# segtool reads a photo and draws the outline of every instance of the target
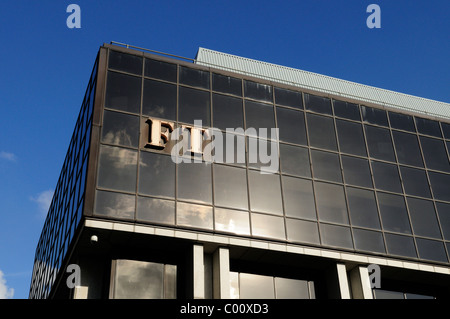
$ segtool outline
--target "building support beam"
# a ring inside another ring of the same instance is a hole
[[[204,252],[203,245],[193,245],[193,295],[194,299],[205,299],[205,277],[204,256]]]
[[[213,299],[230,299],[230,271],[229,248],[220,247],[214,252],[213,259]]]
[[[341,299],[351,299],[350,290],[349,286],[348,281],[346,266],[345,264],[338,263],[337,266],[337,270],[339,289]]]
[[[369,274],[367,267],[361,266],[357,266],[349,272],[352,294],[354,299],[373,299],[370,281]]]

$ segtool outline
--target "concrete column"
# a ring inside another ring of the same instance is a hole
[[[230,269],[229,252],[228,248],[219,247],[214,253],[213,258],[213,298],[218,299],[230,299]]]
[[[194,299],[205,299],[205,278],[204,255],[204,251],[202,245],[193,245],[193,295]]]
[[[337,266],[337,270],[339,289],[341,299],[351,299],[350,291],[348,281],[347,272],[345,264],[339,264],[338,262]]]
[[[351,270],[349,276],[350,274],[350,280],[353,298],[356,299],[373,299],[370,281],[369,274],[367,267],[361,266],[357,266]]]
[[[73,299],[88,299],[88,287],[86,286],[76,286],[74,289]]]

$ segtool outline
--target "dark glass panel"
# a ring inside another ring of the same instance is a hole
[[[325,114],[332,115],[332,111],[331,102],[330,98],[318,96],[310,94],[305,94],[305,108],[308,110],[316,112]]]
[[[415,169],[407,167],[400,167],[402,179],[405,191],[406,194],[411,195],[431,198],[430,187],[429,189],[428,180],[426,174],[424,170]]]
[[[345,156],[341,156],[342,163],[343,167],[343,171],[345,182],[348,184],[365,187],[373,188],[369,164],[368,160],[352,157]]]
[[[177,89],[175,85],[147,79],[144,79],[143,108],[142,113],[149,116],[154,117],[176,121]]]
[[[149,152],[141,152],[140,156],[139,179],[139,193],[143,194],[160,196],[175,197],[175,168],[176,166],[171,157]]]
[[[440,128],[439,123],[439,122],[428,119],[415,117],[415,120],[417,128],[418,133],[429,135],[441,138],[442,137]]]
[[[306,180],[287,176],[282,176],[282,180],[283,188],[284,199],[285,215],[287,216],[308,219],[317,219],[315,209],[313,190],[312,183],[310,180]]]
[[[218,94],[213,94],[213,127],[223,130],[230,128],[235,129],[240,128],[244,128],[243,108],[242,99],[232,97]]]
[[[242,96],[242,80],[240,79],[218,74],[213,73],[212,76],[212,89],[219,92]]]
[[[175,223],[175,202],[173,201],[166,200],[154,198],[138,197],[136,219],[142,221],[153,222],[174,225]]]
[[[202,126],[210,126],[210,96],[209,92],[189,88],[181,87],[179,89],[179,121],[189,123],[193,125],[195,120],[202,120]]]
[[[370,156],[378,159],[390,161],[395,162],[395,159],[392,142],[389,130],[382,128],[370,126],[365,126],[366,136],[368,146],[369,154]]]
[[[408,131],[412,132],[416,132],[415,126],[414,123],[414,119],[412,116],[404,114],[389,112],[388,111],[389,116],[390,124],[392,128]]]
[[[173,82],[177,82],[177,65],[165,62],[149,59],[145,59],[144,75],[150,77],[168,81]]]
[[[235,210],[218,208],[216,206],[215,211],[215,230],[220,231],[237,234],[250,235],[249,213]]]
[[[122,53],[115,51],[110,51],[108,63],[109,64],[109,68],[126,72],[135,74],[140,75],[142,74],[142,57],[137,56],[129,54]]]
[[[317,222],[306,221],[294,219],[290,219],[286,219],[287,237],[289,241],[299,242],[304,243],[319,244],[320,242],[318,227]]]
[[[215,163],[225,163],[232,164],[240,166],[245,166],[246,162],[246,153],[245,136],[241,135],[229,134],[226,133],[222,135],[223,137],[223,143],[222,147],[218,149],[214,149]],[[219,143],[216,147],[220,147]],[[221,150],[222,155],[219,154]],[[242,132],[244,131],[242,128]]]
[[[405,299],[436,299],[433,296],[429,296],[417,294],[405,293]]]
[[[359,107],[357,104],[341,101],[337,100],[333,100],[334,106],[334,112],[335,116],[358,121],[361,121]]]
[[[279,163],[278,144],[275,142],[263,139],[247,138],[248,152],[248,166],[254,168],[258,168],[263,171],[270,173],[274,173],[279,171]]]
[[[391,291],[378,289],[374,289],[373,292],[375,300],[376,299],[404,299],[404,294],[401,292]]]
[[[251,226],[253,236],[274,238],[286,240],[284,221],[284,218],[274,216],[259,214],[251,213]]]
[[[371,191],[355,188],[347,187],[347,191],[348,203],[350,213],[351,223],[354,226],[366,227],[369,228],[380,229],[380,225],[377,207],[373,191]]]
[[[278,107],[276,108],[277,116],[277,121],[279,132],[279,137],[280,141],[283,141],[296,144],[307,145],[305,122],[304,113],[302,112]]]
[[[134,219],[135,209],[135,196],[117,193],[102,191],[96,191],[95,207],[94,214],[106,216],[114,218],[127,219]]]
[[[186,67],[180,66],[180,78],[179,80],[180,84],[183,84],[201,88],[209,89],[210,85],[210,74],[208,71],[204,71],[190,68]]]
[[[246,173],[245,169],[219,165],[214,165],[214,195],[215,205],[243,209],[248,209],[247,182]]]
[[[358,229],[353,229],[353,233],[355,245],[355,249],[359,250],[372,252],[379,253],[385,253],[384,239],[381,232],[370,231],[366,230]]]
[[[336,136],[335,133],[334,122],[332,118],[317,115],[313,114],[307,114],[307,123],[309,136],[310,146],[332,150],[337,150]]]
[[[327,246],[340,247],[344,248],[353,249],[353,245],[350,228],[348,227],[338,226],[334,225],[320,224],[320,232],[321,236],[322,244]]]
[[[431,187],[433,194],[434,198],[439,200],[450,201],[450,175],[442,174],[434,172],[428,172],[428,173],[430,180]]]
[[[399,163],[416,166],[423,167],[423,162],[421,153],[417,137],[415,134],[410,134],[402,132],[393,131],[393,136],[398,159]]]
[[[252,135],[255,135],[250,133],[249,128],[253,128],[256,129],[256,134],[260,134],[259,129],[262,128],[267,129],[267,133],[270,137],[270,129],[275,127],[274,110],[273,105],[266,104],[249,101],[245,101],[245,108],[246,126],[247,134]]]
[[[245,81],[244,79],[244,93],[245,97],[267,102],[273,102],[273,96],[272,98],[273,91],[272,86],[255,82],[249,81]]]
[[[347,121],[340,120],[336,120],[336,125],[339,142],[340,150],[341,152],[346,153],[363,156],[367,156],[366,147],[361,124]]]
[[[106,143],[120,145],[125,146],[138,147],[139,121],[139,117],[105,110],[104,113],[102,133],[102,142]]]
[[[319,182],[315,182],[314,186],[316,197],[319,220],[324,221],[346,224],[348,224],[348,217],[343,186]]]
[[[311,177],[310,161],[308,152],[308,148],[297,147],[285,144],[279,144],[280,151],[280,155],[281,169],[284,174],[289,174],[306,177]]]
[[[279,105],[282,105],[296,108],[303,109],[303,105],[302,94],[301,92],[294,91],[286,89],[282,89],[277,87],[274,88],[275,92],[275,103]]]
[[[386,231],[390,231],[410,234],[411,230],[409,222],[409,219],[404,200],[403,196],[377,192],[379,207],[383,228]]]
[[[292,279],[283,278],[275,277],[275,281],[276,299],[309,299],[309,294],[308,281]]]
[[[374,180],[376,188],[393,192],[402,193],[402,189],[397,165],[380,162],[372,161],[371,162],[373,172]]]
[[[141,82],[141,78],[132,76],[109,71],[107,78],[107,86],[105,100],[105,107],[135,113],[140,113]]]
[[[252,211],[256,211],[270,213],[278,215],[283,215],[282,201],[281,197],[280,176],[276,174],[262,174],[258,171],[249,170],[248,175],[249,180],[250,206]]]
[[[443,242],[439,241],[429,240],[420,238],[416,238],[416,242],[418,250],[419,258],[423,259],[436,261],[441,262],[448,262]]]
[[[239,278],[240,289],[239,290],[241,299],[275,299],[274,288],[274,284],[273,277],[252,274],[240,273]]]
[[[440,224],[442,229],[443,235],[443,236],[446,240],[450,240],[450,204],[444,203],[436,202],[436,207],[438,212]]]
[[[106,188],[131,192],[136,192],[137,160],[137,153],[138,152],[122,148],[102,145],[100,148],[100,154],[98,178],[98,186]]]
[[[412,226],[415,235],[435,238],[442,239],[434,207],[433,202],[414,198],[407,198],[407,202],[410,214]]]
[[[445,123],[441,122],[442,129],[444,136],[446,139],[450,139],[450,125],[449,123]]]
[[[178,166],[178,181],[177,179],[178,190],[177,197],[181,199],[206,203],[212,203],[212,193],[211,168],[210,164],[202,163],[180,163]]]
[[[213,230],[213,211],[212,207],[200,205],[189,204],[187,203],[177,202],[176,206],[177,208],[176,215],[177,225],[182,226],[188,226],[197,228],[208,229]]]
[[[426,165],[428,168],[443,171],[450,172],[450,167],[448,155],[445,148],[444,141],[420,136],[420,140]]]
[[[369,107],[365,106],[361,106],[361,112],[363,120],[363,122],[371,124],[374,124],[384,126],[389,126],[388,123],[386,112],[385,110]]]
[[[415,248],[413,237],[391,234],[385,234],[385,237],[388,254],[415,258],[417,256]]]
[[[312,167],[313,171],[314,178],[337,182],[342,182],[342,177],[340,164],[338,155],[333,153],[326,152],[314,150],[311,150]]]

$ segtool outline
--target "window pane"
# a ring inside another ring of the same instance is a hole
[[[248,152],[247,154],[248,158],[248,166],[254,168],[258,168],[262,171],[270,173],[279,172],[279,166],[278,143],[264,139],[247,138]]]
[[[332,118],[311,114],[307,114],[307,122],[310,144],[310,146],[332,150],[337,150],[336,137],[335,135],[334,122]]]
[[[177,266],[175,265],[170,265],[166,264],[167,265],[164,265],[165,269],[164,274],[164,298],[167,299],[176,299],[177,295],[176,296],[177,288]]]
[[[276,214],[279,215],[283,215],[283,211],[281,199],[280,177],[276,174],[262,174],[258,171],[249,170],[248,174],[249,180],[250,206],[252,211],[256,211]]]
[[[447,175],[429,171],[428,173],[430,180],[432,191],[435,199],[447,201],[450,201],[450,175]]]
[[[446,240],[450,240],[450,204],[444,203],[436,202],[436,205],[439,217],[440,224],[443,232],[443,235]]]
[[[343,156],[341,157],[343,168],[344,178],[346,183],[349,184],[359,186],[368,187],[373,188],[372,181],[368,160],[353,157]]]
[[[172,82],[177,82],[177,65],[169,63],[150,59],[145,59],[145,67],[144,74],[145,76],[155,78]]]
[[[157,81],[145,79],[144,82],[143,107],[142,111],[144,115],[165,119],[176,121],[176,115],[177,91],[176,85],[174,85]]]
[[[102,145],[100,149],[100,154],[98,178],[98,186],[106,188],[131,192],[135,192],[136,188],[137,158],[137,153],[138,152],[122,148]]]
[[[302,93],[300,92],[275,87],[275,103],[281,105],[302,109],[303,107]]]
[[[449,123],[445,123],[441,122],[442,129],[444,136],[446,139],[450,139],[450,125]]]
[[[253,128],[257,130],[257,133],[259,133],[259,129],[263,128],[267,129],[267,133],[269,136],[271,128],[275,128],[274,111],[273,106],[268,104],[258,103],[249,101],[245,101],[245,105],[246,127],[247,133],[254,136],[254,134],[250,134],[248,130],[249,128]]]
[[[331,100],[328,98],[309,94],[305,94],[305,103],[306,109],[312,111],[325,114],[332,115]]]
[[[218,94],[213,94],[213,127],[224,130],[228,128],[244,128],[243,110],[242,99],[227,96]]]
[[[138,113],[140,112],[141,83],[141,78],[118,73],[109,71],[107,78],[107,86],[105,100],[105,107],[129,112]]]
[[[210,96],[209,92],[189,88],[181,87],[179,89],[179,121],[182,122],[193,124],[195,120],[202,120],[202,126],[210,126]]]
[[[139,117],[105,110],[104,113],[102,133],[102,142],[106,143],[120,145],[125,146],[138,147],[139,121]]]
[[[305,221],[301,220],[291,219],[286,219],[287,235],[289,241],[305,243],[319,244],[320,242],[318,228],[318,226],[316,222]]]
[[[214,195],[215,205],[243,209],[248,209],[247,182],[246,173],[245,169],[238,168],[220,165],[214,165]]]
[[[215,231],[222,231],[237,234],[250,235],[249,215],[248,212],[233,210],[229,209],[215,208]]]
[[[370,126],[365,126],[367,142],[370,156],[379,159],[395,162],[395,158],[390,134],[389,130],[381,128]]]
[[[421,153],[416,135],[401,132],[393,131],[393,135],[395,146],[399,163],[416,166],[423,167],[423,162]]]
[[[374,108],[365,106],[361,106],[361,110],[363,121],[363,122],[371,124],[375,124],[384,126],[388,126],[387,116],[385,110],[379,109]]]
[[[434,206],[432,201],[428,201],[419,199],[411,198],[407,198],[407,203],[409,208],[413,230],[415,235],[428,237],[437,238],[441,239],[441,235],[436,217]]]
[[[448,262],[447,256],[445,250],[443,242],[439,241],[428,240],[426,239],[416,238],[416,241],[418,250],[419,258],[441,262]]]
[[[357,104],[336,100],[334,100],[334,112],[336,116],[348,119],[359,121],[361,121],[359,109],[359,107]]]
[[[127,219],[134,219],[135,207],[135,196],[117,193],[102,191],[96,191],[95,208],[95,215],[101,215],[110,217],[114,218]]]
[[[159,223],[174,225],[175,223],[175,202],[173,201],[165,200],[154,198],[138,197],[136,219],[142,221],[154,222]]]
[[[180,163],[178,166],[178,198],[193,201],[207,203],[212,203],[211,168],[210,164],[202,163]]]
[[[338,182],[342,182],[342,177],[340,164],[338,155],[333,153],[324,152],[315,150],[311,150],[312,166],[313,170],[314,178],[321,179]]]
[[[393,192],[402,193],[402,189],[398,171],[397,165],[384,163],[380,162],[371,161],[373,171],[374,179],[375,184],[376,188]]]
[[[339,226],[334,225],[320,224],[320,231],[322,242],[322,244],[329,246],[346,248],[353,249],[353,245],[352,240],[350,229],[349,227],[345,227]]]
[[[410,257],[417,257],[413,237],[391,234],[385,234],[385,237],[388,254]]]
[[[283,141],[296,144],[307,145],[307,141],[306,134],[304,113],[303,112],[287,109],[278,107],[276,108],[277,116],[277,120],[279,132],[279,137],[280,141]]]
[[[380,229],[380,225],[377,207],[374,194],[372,191],[348,187],[347,190],[348,202],[352,226],[358,226],[370,228]]]
[[[433,136],[438,137],[442,137],[440,128],[439,123],[439,122],[428,119],[415,117],[416,127],[417,125],[417,130],[419,133]]]
[[[252,213],[251,215],[252,235],[255,236],[266,237],[280,239],[286,240],[285,232],[284,218],[274,216],[259,214]]]
[[[291,279],[275,277],[275,281],[276,299],[309,299],[308,281]]]
[[[450,166],[448,157],[443,141],[431,138],[420,136],[420,140],[425,160],[426,166],[431,169],[434,169],[443,171],[450,172]]]
[[[110,51],[109,58],[109,68],[126,72],[135,74],[140,75],[142,74],[142,57],[137,56],[129,54],[122,53],[114,51]]]
[[[367,156],[365,143],[361,124],[340,120],[336,120],[336,124],[338,135],[340,150],[341,152],[363,156]]]
[[[177,208],[176,215],[177,225],[182,226],[189,226],[197,228],[208,229],[213,230],[213,211],[212,207],[200,205],[189,204],[187,203],[177,202],[176,206]]]
[[[216,91],[224,93],[234,94],[235,95],[242,96],[242,80],[240,79],[222,75],[213,73],[212,76],[212,82],[213,90]]]
[[[404,296],[402,292],[389,291],[385,290],[377,289],[373,289],[374,297],[376,299],[404,299]]]
[[[348,217],[347,210],[344,193],[343,186],[319,182],[315,182],[314,185],[316,197],[319,220],[324,221],[348,224]]]
[[[411,233],[408,215],[406,209],[405,202],[403,196],[377,192],[379,207],[383,228],[384,230],[402,233]]]
[[[139,174],[139,193],[143,194],[160,196],[175,197],[175,168],[176,166],[171,157],[149,152],[141,152]]]
[[[406,194],[424,197],[431,198],[430,190],[428,184],[428,180],[426,174],[424,170],[415,169],[406,167],[400,167],[403,182],[405,191]]]
[[[180,84],[184,84],[192,86],[197,87],[208,89],[209,89],[209,72],[190,68],[186,67],[180,66]]]
[[[246,153],[245,136],[241,135],[229,134],[226,133],[222,135],[223,137],[223,144],[221,149],[214,149],[215,163],[225,163],[232,164],[240,166],[245,166],[246,162]],[[222,156],[220,156],[220,150],[223,152]]]
[[[392,128],[408,131],[413,132],[417,131],[415,129],[415,127],[413,117],[409,115],[397,113],[389,112],[388,111],[390,123]]]
[[[245,81],[244,79],[244,93],[246,98],[250,98],[262,101],[271,102],[273,102],[272,91],[272,86],[254,82],[250,81]]]
[[[316,220],[317,218],[315,210],[314,198],[312,185],[312,181],[308,180],[300,179],[287,176],[282,176],[285,212],[286,216]]]
[[[240,292],[240,299],[275,299],[274,288],[274,284],[273,277],[251,274],[241,273],[239,274]]]
[[[279,143],[280,155],[281,169],[283,173],[306,177],[311,177],[310,161],[309,158],[308,149],[306,148],[297,147]]]
[[[370,231],[359,229],[353,229],[353,232],[355,244],[355,248],[358,250],[373,252],[378,253],[385,253],[384,240],[381,232]]]

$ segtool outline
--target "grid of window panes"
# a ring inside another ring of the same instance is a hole
[[[62,168],[38,244],[36,251],[29,298],[47,298],[52,288],[54,282],[59,272],[74,234],[83,214],[85,188],[91,132],[92,116],[96,83],[97,65],[96,60],[90,79],[83,102]]]
[[[450,168],[449,162],[450,124],[332,99],[234,77],[180,64],[110,51],[95,209],[96,216],[256,237],[442,263],[448,263],[450,244]],[[173,163],[169,151],[143,148],[140,135],[148,117],[160,118],[179,124],[194,124],[194,120],[201,119],[204,126],[220,129],[227,137],[245,142],[246,158],[236,158],[239,142],[235,144],[235,162],[213,163]],[[226,128],[258,129],[259,128],[279,128],[279,140],[268,140],[268,150],[273,146],[280,163],[276,174],[261,174],[260,168],[266,164],[248,161],[256,150],[248,146],[257,136],[226,132]]]

